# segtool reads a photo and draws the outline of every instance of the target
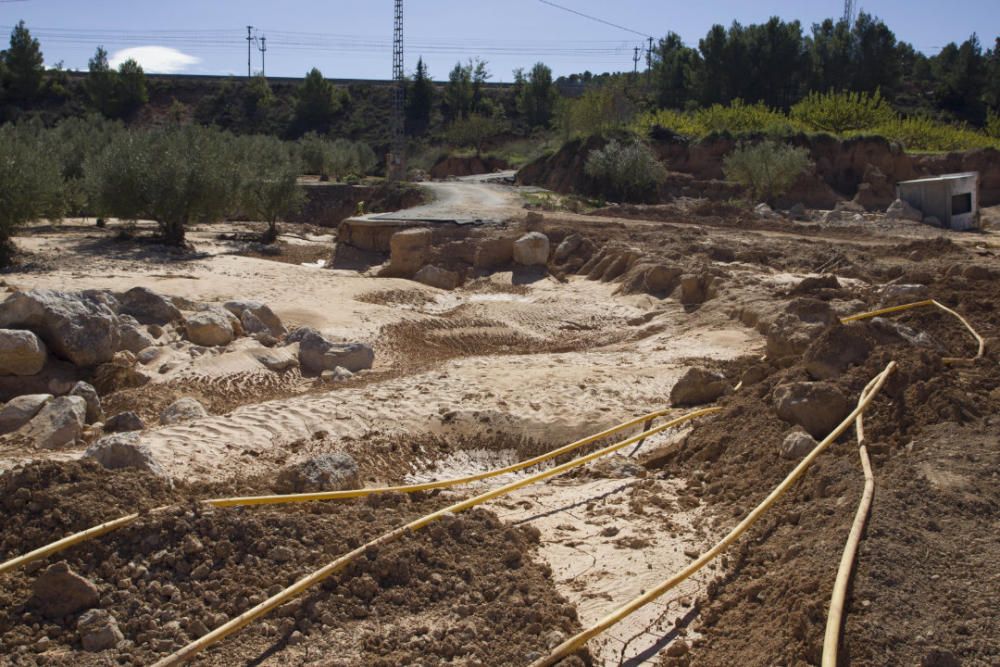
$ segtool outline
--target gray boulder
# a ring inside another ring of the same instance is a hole
[[[78,396],[84,399],[86,403],[86,417],[87,423],[103,422],[105,417],[100,398],[95,388],[86,382],[80,381],[73,387],[69,393],[72,396]]]
[[[548,237],[539,232],[531,232],[524,235],[514,242],[513,249],[513,258],[516,263],[525,266],[547,265],[550,248],[550,243]]]
[[[358,467],[356,461],[349,455],[337,452],[318,455],[305,461],[283,468],[278,475],[276,487],[279,493],[299,493],[317,491],[332,491],[357,488],[359,484]]]
[[[319,336],[321,336],[317,330],[311,327],[305,326],[296,329],[289,333],[285,339],[286,346],[296,343],[300,343],[307,335],[313,334]]]
[[[0,328],[27,328],[39,335],[53,353],[79,366],[89,367],[110,361],[120,345],[116,314],[105,305],[82,297],[78,294],[48,290],[29,290],[11,294],[0,306]]]
[[[130,411],[126,411],[113,416],[108,419],[104,423],[104,431],[108,433],[120,433],[125,432],[140,431],[144,429],[145,425],[142,419],[134,412]]]
[[[197,345],[208,346],[225,346],[234,340],[234,329],[230,320],[217,310],[206,310],[194,314],[187,318],[185,327],[188,340]]]
[[[195,399],[190,397],[183,397],[170,405],[161,413],[160,420],[161,424],[168,425],[204,418],[209,415],[203,405]]]
[[[582,236],[574,233],[569,235],[557,246],[553,257],[556,262],[562,262],[569,258],[580,246],[584,240]]]
[[[926,285],[918,284],[895,284],[893,285],[885,285],[879,291],[880,306],[884,307],[907,304],[926,300],[931,298],[930,291]]]
[[[86,423],[87,405],[85,399],[79,396],[62,396],[49,401],[28,424],[25,428],[25,434],[34,441],[37,447],[43,449],[53,449],[73,444],[81,436]]]
[[[41,371],[45,364],[47,353],[46,347],[40,338],[32,332],[26,330],[0,329],[0,375],[25,376],[35,375]]]
[[[794,430],[786,435],[780,447],[780,454],[782,458],[793,460],[800,460],[812,451],[818,443],[814,438],[807,433],[801,430]]]
[[[140,323],[162,325],[183,319],[181,312],[169,299],[145,287],[134,287],[119,296],[119,312],[135,317]]]
[[[353,372],[371,368],[374,360],[374,351],[370,346],[360,343],[348,343],[340,344],[331,342],[314,331],[305,333],[300,341],[299,354],[300,367],[307,373],[319,374],[324,370],[332,370],[339,366]]]
[[[846,396],[835,385],[825,382],[795,382],[775,388],[773,397],[777,415],[783,420],[800,425],[811,435],[816,438],[824,438],[851,412],[851,407]]]
[[[120,341],[119,346],[119,350],[125,350],[137,354],[143,350],[155,345],[156,341],[147,331],[138,325],[122,321],[118,327]]]
[[[265,330],[273,336],[278,337],[284,336],[288,332],[280,319],[267,305],[256,301],[242,300],[226,302],[223,307],[241,321],[244,329],[247,333],[258,333]],[[250,321],[254,329],[249,328],[244,318]],[[258,322],[263,325],[265,329],[256,328]],[[248,312],[253,319],[252,321],[247,314]]]
[[[461,279],[457,272],[451,271],[432,265],[427,265],[417,271],[413,278],[417,282],[433,287],[444,290],[453,290],[459,286]]]
[[[157,475],[164,476],[164,471],[154,457],[149,447],[140,442],[140,434],[136,432],[129,433],[118,433],[101,438],[87,449],[84,456],[95,460],[107,469],[115,469],[132,468],[145,470]]]
[[[98,652],[113,648],[125,638],[120,630],[114,617],[108,612],[102,609],[91,609],[80,616],[77,623],[77,630],[84,650],[90,652]]]
[[[99,593],[95,584],[74,572],[64,560],[48,567],[32,584],[32,596],[29,601],[29,606],[35,608],[48,618],[58,620],[65,616],[96,606],[99,602]]]
[[[45,404],[53,399],[52,394],[31,394],[16,397],[0,408],[0,435],[16,431],[29,422],[35,417]]]
[[[293,350],[288,348],[272,349],[264,348],[254,348],[249,351],[252,356],[260,363],[271,371],[282,372],[290,369],[296,367],[299,363],[298,359]]]
[[[713,402],[728,392],[729,386],[725,378],[721,375],[702,368],[695,367],[688,370],[682,378],[672,388],[670,396],[671,406],[693,406]]]

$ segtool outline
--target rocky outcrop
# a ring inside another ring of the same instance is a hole
[[[110,361],[119,347],[119,337],[117,316],[108,306],[85,298],[80,294],[47,290],[30,290],[13,293],[0,306],[0,328],[28,329],[37,334],[54,354],[79,366],[87,367]]]

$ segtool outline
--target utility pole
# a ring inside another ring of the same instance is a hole
[[[637,68],[640,57],[640,47],[635,45],[633,59],[634,63],[634,69],[633,74],[637,76]]]
[[[647,89],[649,86],[651,81],[652,65],[653,59],[652,59],[654,39],[652,36],[648,37],[647,62],[646,83]]]
[[[392,124],[392,140],[391,149],[387,166],[388,177],[393,180],[399,180],[405,176],[406,139],[405,134],[405,84],[404,57],[403,18],[403,0],[395,0],[393,50],[393,78],[394,82]]]
[[[262,61],[262,68],[261,72],[262,76],[266,79],[266,71],[265,54],[267,50],[266,43],[266,36],[261,36],[259,40],[260,44],[258,48],[261,53]]]
[[[253,26],[249,25],[247,27],[247,35],[246,39],[248,43],[248,79],[252,78],[251,65],[251,50],[253,38],[252,33]]]

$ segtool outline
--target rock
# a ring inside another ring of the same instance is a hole
[[[47,402],[25,428],[25,434],[35,442],[36,447],[43,449],[52,449],[71,444],[81,436],[86,422],[87,406],[85,399],[79,396],[62,396]]]
[[[473,266],[478,269],[491,270],[507,266],[513,261],[513,240],[505,237],[491,239],[483,239],[477,243],[473,260]]]
[[[266,333],[270,336],[270,331],[266,325],[250,310],[244,310],[240,317],[241,326],[246,333],[250,335],[261,333]]]
[[[988,266],[982,265],[970,265],[963,270],[962,274],[966,279],[971,281],[986,280],[995,280],[998,276],[998,272]]]
[[[73,613],[96,606],[99,601],[99,593],[95,584],[74,572],[64,560],[48,567],[32,584],[32,596],[29,601],[29,605],[48,618],[56,620]]]
[[[148,471],[159,476],[165,476],[164,471],[154,457],[149,447],[141,443],[139,433],[135,432],[119,433],[102,437],[85,451],[84,457],[94,459],[107,469],[115,469],[134,468]]]
[[[162,355],[163,350],[157,347],[149,347],[136,354],[137,361],[144,365],[149,365],[158,359]]]
[[[103,422],[105,418],[100,398],[95,388],[86,382],[80,381],[70,390],[69,395],[74,396],[78,396],[84,399],[86,403],[86,417],[87,423]]]
[[[227,317],[217,310],[206,310],[194,314],[186,319],[185,328],[188,340],[197,345],[210,346],[225,346],[234,340],[234,332],[232,323]]]
[[[252,338],[265,347],[274,347],[278,345],[280,341],[268,332],[261,332],[253,334]]]
[[[816,290],[831,289],[839,289],[841,286],[836,276],[831,274],[807,277],[800,282],[791,290],[790,294],[807,294]]]
[[[35,417],[45,404],[53,399],[52,394],[31,394],[16,397],[0,408],[0,435],[16,431],[29,422]]]
[[[239,319],[247,333],[259,333],[265,330],[257,328],[257,323],[252,321],[253,331],[243,322],[244,316],[248,313],[258,322],[264,325],[266,331],[276,338],[286,335],[287,330],[277,315],[265,304],[255,301],[229,301],[222,306],[234,316]]]
[[[312,330],[304,334],[301,340],[299,350],[299,362],[303,371],[314,374],[319,374],[324,370],[332,370],[339,366],[353,372],[371,368],[374,360],[374,352],[370,346],[360,343],[347,343],[341,344],[333,343]]]
[[[547,264],[548,260],[550,246],[548,237],[539,232],[529,232],[515,241],[513,245],[513,261],[523,266],[534,266]]]
[[[42,340],[34,333],[26,330],[0,329],[0,375],[25,376],[35,375],[41,371],[45,364],[47,356],[47,350]]]
[[[768,204],[764,203],[760,203],[753,208],[755,213],[758,217],[767,218],[771,218],[776,216],[773,210]]]
[[[430,229],[424,228],[402,230],[392,235],[389,242],[390,248],[390,262],[384,273],[386,276],[405,277],[413,276],[426,262],[429,256],[432,242],[432,233]]]
[[[788,209],[789,216],[796,220],[801,220],[805,219],[807,212],[805,205],[800,202],[797,202]]]
[[[760,383],[770,375],[771,371],[768,365],[763,363],[759,363],[749,367],[742,374],[740,382],[744,388]]]
[[[820,380],[832,379],[838,377],[851,366],[861,363],[867,359],[873,348],[872,342],[864,336],[862,328],[854,325],[848,326],[837,323],[824,330],[806,349],[803,359],[806,371],[813,379]]]
[[[254,348],[249,351],[257,361],[270,370],[276,372],[282,372],[295,367],[299,364],[296,351],[288,348],[275,349],[261,348]]]
[[[680,281],[680,293],[679,297],[680,301],[683,305],[697,305],[703,303],[711,298],[712,294],[712,277],[706,274],[700,275],[686,274],[681,276]]]
[[[780,454],[782,458],[793,460],[800,460],[814,449],[818,443],[813,437],[804,431],[800,430],[794,430],[786,435],[780,447]]]
[[[567,236],[556,248],[553,258],[556,262],[563,262],[567,259],[581,246],[583,239],[581,235],[573,233]]]
[[[663,265],[657,265],[650,268],[645,274],[644,279],[647,291],[652,294],[661,295],[665,297],[670,295],[676,288],[680,281],[683,272],[680,268]]]
[[[298,493],[314,491],[331,491],[357,488],[359,484],[358,467],[354,459],[345,453],[336,452],[319,455],[299,463],[286,467],[279,472],[276,483],[276,489],[281,493]]]
[[[169,299],[145,287],[135,287],[118,296],[120,305],[119,312],[135,317],[141,324],[150,324],[163,325],[183,319],[181,312]]]
[[[839,321],[829,304],[817,299],[799,297],[790,302],[786,308],[786,312],[779,314],[767,328],[766,351],[769,360],[778,361],[802,355],[813,340],[829,325]]]
[[[835,385],[825,382],[795,382],[777,387],[774,391],[774,402],[778,416],[783,420],[800,425],[815,438],[826,437],[850,412],[851,408],[847,398]]]
[[[13,293],[0,305],[0,328],[27,328],[37,334],[54,354],[79,366],[89,367],[109,361],[117,350],[119,345],[117,317],[107,306],[86,299],[77,294],[48,290],[29,290]]]
[[[922,212],[903,200],[895,199],[886,210],[886,218],[894,220],[907,220],[917,222],[923,222],[923,216]]]
[[[80,616],[77,623],[77,629],[84,651],[97,652],[113,648],[125,638],[119,629],[116,621],[110,613],[101,609],[91,609]]]
[[[895,284],[893,285],[885,285],[879,291],[879,303],[881,307],[900,305],[922,301],[931,298],[929,289],[926,285],[914,284]]]
[[[104,431],[110,433],[118,433],[125,432],[140,431],[144,429],[145,425],[142,419],[134,412],[130,411],[126,411],[110,417],[104,424]]]
[[[333,383],[347,380],[353,377],[353,373],[342,367],[337,367],[331,370],[324,370],[320,375],[320,379],[321,383]]]
[[[164,425],[170,425],[182,422],[195,420],[207,417],[208,413],[200,402],[193,398],[189,397],[184,397],[179,399],[167,407],[160,415],[160,423]]]
[[[695,367],[688,370],[672,388],[670,396],[671,406],[694,406],[712,402],[726,393],[729,387],[724,377],[702,368]]]
[[[901,339],[917,347],[936,349],[940,347],[926,331],[920,331],[894,320],[888,318],[876,317],[869,321],[870,330],[877,335],[880,334],[891,339]]]
[[[286,336],[285,341],[286,345],[297,343],[300,343],[307,335],[311,334],[321,336],[317,330],[311,327],[300,327],[294,330]]]
[[[433,265],[426,265],[414,274],[414,280],[423,284],[440,289],[447,290],[452,290],[459,286],[461,279],[457,272],[449,271]]]
[[[125,350],[136,354],[156,344],[155,339],[145,330],[139,326],[128,322],[120,322],[118,327],[119,339],[119,350]]]

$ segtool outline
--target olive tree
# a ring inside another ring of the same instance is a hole
[[[56,218],[62,214],[62,180],[59,162],[52,151],[41,145],[44,140],[34,128],[7,126],[0,126],[0,267],[9,263],[13,250],[12,238],[18,227],[29,221],[43,217]]]
[[[591,151],[585,164],[585,173],[592,179],[601,196],[631,202],[638,202],[648,199],[654,195],[658,186],[665,178],[666,172],[651,149],[639,140],[623,143],[613,139],[603,148]]]
[[[298,182],[300,162],[289,146],[274,137],[257,136],[240,139],[239,159],[244,168],[240,197],[241,208],[245,214],[268,223],[268,228],[262,240],[266,243],[271,243],[277,239],[277,220],[300,210],[305,200],[305,194]]]
[[[98,214],[132,220],[149,219],[158,222],[165,242],[172,245],[184,245],[186,228],[190,223],[218,221],[233,210],[241,192],[241,166],[236,158],[232,136],[216,130],[191,125],[120,133],[103,150],[87,159],[85,169],[92,202]]]
[[[770,140],[755,143],[742,143],[724,159],[723,171],[727,179],[743,185],[756,200],[773,203],[774,199],[785,192],[811,164],[806,149]]]

